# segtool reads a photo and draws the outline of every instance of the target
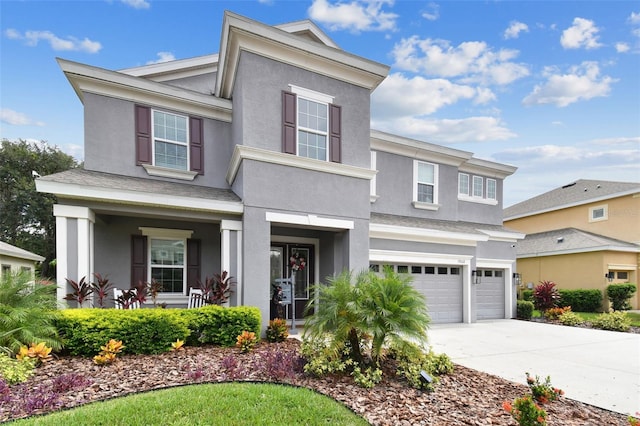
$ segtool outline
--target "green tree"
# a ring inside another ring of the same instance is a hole
[[[305,335],[315,339],[328,337],[329,347],[337,357],[346,346],[350,352],[349,357],[360,365],[364,364],[363,350],[371,341],[371,359],[378,366],[386,347],[392,344],[397,347],[426,343],[426,330],[430,321],[427,311],[425,299],[411,284],[411,276],[394,273],[392,269],[386,267],[382,276],[369,271],[360,273],[355,277],[349,272],[345,272],[329,280],[329,285],[320,285],[318,291],[319,295],[317,304],[310,302],[307,307],[308,313],[313,307],[314,313],[305,319]]]
[[[54,323],[57,314],[56,287],[55,285],[31,281],[31,275],[26,273],[6,274],[0,280],[0,351],[15,354],[19,350],[20,346],[43,342],[48,346],[54,349],[60,349],[61,345]]]
[[[49,268],[49,264],[55,257],[55,219],[51,208],[56,201],[55,196],[37,192],[35,187],[34,172],[42,176],[67,170],[78,166],[74,158],[43,142],[35,144],[22,140],[16,142],[3,139],[0,149],[0,240],[45,257],[40,273],[42,277],[55,277],[55,268]]]

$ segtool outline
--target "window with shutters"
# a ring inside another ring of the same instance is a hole
[[[180,179],[193,180],[197,174],[204,174],[203,155],[203,123],[202,119],[150,108],[145,106],[136,105],[135,110],[136,144],[137,164],[143,166],[150,175]]]
[[[146,265],[146,276],[161,283],[161,293],[166,294],[170,294],[187,295],[187,267],[189,263],[187,259],[188,243],[188,239],[193,232],[189,230],[151,228],[144,228],[140,228],[147,241],[147,252],[145,257],[149,260]]]
[[[303,157],[324,161],[341,162],[341,108],[333,103],[335,99],[331,96],[296,86],[290,85],[290,92],[283,92],[283,151]]]

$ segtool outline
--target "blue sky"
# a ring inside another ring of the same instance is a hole
[[[229,10],[271,25],[311,18],[344,50],[392,66],[389,76],[372,96],[372,128],[472,152],[478,157],[519,167],[505,182],[505,207],[581,178],[640,182],[640,3],[632,1],[365,1],[361,0],[265,1],[168,1],[160,0],[0,1],[0,137],[10,139],[44,140],[81,160],[83,156],[82,105],[56,63],[56,57],[114,70],[174,59],[184,59],[218,52],[223,10]]]

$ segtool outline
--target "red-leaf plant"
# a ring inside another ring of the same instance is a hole
[[[65,278],[66,282],[73,288],[73,292],[68,294],[64,297],[65,300],[76,301],[79,308],[90,297],[93,292],[90,283],[86,282],[86,277],[82,277],[78,282],[68,278]]]
[[[131,290],[122,290],[122,294],[113,300],[123,308],[121,309],[129,309],[131,305],[135,300],[136,294],[135,296],[136,291],[133,289],[129,289]]]
[[[112,282],[111,284],[106,276],[104,277],[98,273],[93,273],[94,277],[96,278],[96,282],[91,283],[92,292],[96,294],[98,301],[98,305],[102,308],[104,308],[104,301],[107,297],[109,292],[113,287]]]
[[[198,288],[200,288],[203,292],[203,296],[207,304],[212,304],[221,305],[227,301],[232,293],[231,286],[236,283],[231,276],[229,276],[227,271],[223,271],[221,275],[216,273],[213,277],[206,277],[204,282],[197,281]]]
[[[147,283],[142,281],[138,281],[138,283],[133,286],[134,292],[134,294],[133,299],[140,304],[141,307],[146,300],[146,298],[148,294],[148,285]]]
[[[556,284],[552,281],[541,281],[539,285],[534,288],[533,296],[535,308],[540,310],[545,311],[551,308],[556,307],[560,297],[559,291],[555,288]]]

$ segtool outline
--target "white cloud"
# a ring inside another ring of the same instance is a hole
[[[631,14],[628,19],[630,23],[635,24],[640,24],[640,13],[631,12]]]
[[[426,79],[419,76],[408,78],[400,73],[395,73],[388,76],[372,95],[372,112],[379,112],[390,118],[413,115],[420,116],[431,114],[443,107],[465,99],[472,100],[476,103],[484,103],[494,99],[495,95],[488,89],[479,89],[469,86],[456,84],[444,79]],[[402,96],[397,95],[402,92]]]
[[[629,51],[630,49],[629,43],[619,42],[615,44],[615,48],[618,53],[624,53]]]
[[[170,52],[159,52],[157,53],[158,59],[156,60],[149,61],[146,63],[147,65],[167,62],[175,60],[175,56]]]
[[[439,5],[435,3],[432,2],[427,5],[427,10],[423,11],[421,15],[424,18],[430,21],[434,21],[438,19],[439,19]]]
[[[516,21],[512,21],[509,26],[505,31],[503,37],[506,39],[518,38],[520,33],[524,31],[525,32],[529,31],[527,24],[520,22]]]
[[[42,40],[48,42],[53,50],[58,51],[80,51],[90,53],[97,53],[103,46],[98,42],[85,38],[81,40],[74,37],[68,37],[67,39],[63,39],[48,31],[27,31],[23,34],[14,29],[6,29],[5,34],[9,39],[24,40],[28,46],[36,46]]]
[[[148,1],[144,0],[121,0],[122,3],[128,6],[132,7],[136,9],[148,9],[150,8],[150,4]]]
[[[0,111],[0,121],[1,121],[7,124],[19,126],[28,126],[32,125],[39,126],[44,126],[44,123],[30,119],[27,115],[7,108],[2,108]]]
[[[326,25],[332,30],[348,30],[353,32],[370,31],[392,31],[396,29],[396,20],[399,15],[392,13],[383,11],[382,7],[386,5],[393,6],[393,0],[353,0],[350,2],[339,2],[332,3],[327,0],[314,0],[308,11],[310,18]]]
[[[519,55],[518,50],[506,49],[494,51],[483,42],[474,41],[464,42],[455,47],[445,40],[424,39],[414,36],[396,43],[391,53],[395,61],[394,68],[441,77],[454,77],[463,78],[462,82],[467,83],[475,82],[487,85],[492,84],[505,85],[530,74],[525,65],[510,61]]]
[[[523,99],[523,105],[550,104],[554,104],[559,107],[564,107],[573,103],[591,99],[595,97],[603,97],[608,95],[611,89],[611,85],[618,81],[608,76],[600,76],[600,70],[598,64],[594,62],[584,62],[578,66],[571,67],[568,73],[562,74],[555,69],[549,68],[545,70],[546,82],[535,86],[532,92]]]
[[[563,31],[561,38],[561,45],[566,49],[576,49],[584,47],[584,48],[589,49],[597,48],[603,46],[598,41],[599,36],[596,34],[599,32],[599,28],[595,26],[594,22],[587,19],[575,17],[572,26]]]
[[[391,133],[439,144],[449,144],[469,142],[481,142],[505,140],[518,136],[508,128],[496,117],[471,117],[459,119],[429,119],[414,117],[405,117],[388,121],[380,120],[372,120],[372,128]]]

